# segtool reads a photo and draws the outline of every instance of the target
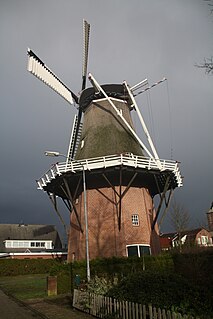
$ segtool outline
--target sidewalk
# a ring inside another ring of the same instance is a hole
[[[31,308],[40,313],[44,316],[49,319],[90,319],[94,317],[74,309],[71,306],[71,301],[66,298],[62,298],[58,297],[60,298],[55,298],[51,300],[49,299],[31,300],[26,303],[31,307],[29,308]]]
[[[1,304],[0,317],[2,319],[89,319],[93,318],[89,315],[78,311],[71,308],[71,300],[67,297],[61,297],[50,299],[40,299],[28,300],[27,302],[23,302],[11,296],[6,295],[1,289],[0,292],[0,306]]]
[[[7,296],[4,292],[0,290],[0,306],[1,304],[0,317],[2,319],[28,319],[43,318],[34,312],[20,303],[15,302],[14,300]]]

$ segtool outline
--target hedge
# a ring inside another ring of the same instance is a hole
[[[47,274],[50,272],[51,266],[52,268],[55,264],[59,264],[60,263],[51,259],[22,259],[24,260],[16,259],[0,259],[0,276],[14,276],[18,275],[37,274]]]
[[[182,276],[173,272],[163,273],[146,271],[143,272],[131,274],[123,279],[121,282],[111,288],[107,293],[108,296],[121,300],[126,300],[137,303],[146,304],[151,304],[156,307],[173,310],[180,313],[194,316],[198,316],[201,318],[212,318],[213,313],[212,306],[213,300],[209,293],[209,291],[201,287],[195,285]]]

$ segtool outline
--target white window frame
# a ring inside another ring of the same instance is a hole
[[[118,109],[121,115],[123,115],[123,109],[119,108]]]
[[[208,236],[206,236],[202,235],[201,238],[201,244],[206,246],[207,244],[208,246]]]
[[[128,247],[131,247],[136,246],[137,248],[138,256],[136,257],[140,257],[138,258],[142,257],[140,254],[140,246],[147,247],[149,248],[150,256],[151,254],[151,249],[150,245],[146,244],[132,244],[130,245],[126,245],[126,256],[129,257],[128,254]]]
[[[132,225],[135,226],[139,226],[139,215],[137,214],[132,214],[131,219],[132,217]]]
[[[6,248],[29,248],[33,249],[35,248],[52,249],[53,247],[53,245],[52,240],[6,240],[4,241],[5,247]]]

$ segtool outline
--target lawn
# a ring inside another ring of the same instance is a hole
[[[10,276],[0,277],[0,288],[5,291],[5,292],[10,294],[21,300],[24,300],[36,298],[43,298],[47,296],[46,281],[47,275],[35,274],[37,275],[30,275]]]

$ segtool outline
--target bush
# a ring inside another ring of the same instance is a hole
[[[101,258],[96,259],[91,261],[90,265],[91,269],[91,274],[99,276],[103,276],[111,278],[116,276],[120,279],[126,276],[130,273],[140,272],[144,269],[152,271],[159,271],[166,272],[174,270],[173,259],[168,253],[164,255],[154,256],[144,256],[144,258],[133,257],[129,258],[123,257]]]
[[[88,288],[96,293],[105,293],[109,290],[108,294],[114,298],[147,304],[150,303],[157,307],[172,309],[177,311],[194,315],[200,315],[201,319],[203,314],[205,319],[209,316],[213,317],[213,275],[212,271],[213,257],[213,250],[208,250],[201,252],[163,254],[159,256],[144,256],[144,258],[119,258],[115,257],[109,258],[100,258],[90,261],[91,277],[91,283]],[[73,288],[79,285],[76,278],[80,279],[81,285],[87,288],[86,281],[86,261],[81,261],[70,264],[63,264],[54,260],[32,259],[34,260],[2,259],[0,262],[0,276],[10,276],[30,274],[45,274],[56,275],[58,279],[58,294],[73,292]]]
[[[49,272],[51,276],[57,276],[57,288],[58,294],[63,294],[70,293],[71,291],[71,264],[61,264],[57,263],[59,264],[55,264],[50,268]]]
[[[51,259],[22,259],[24,260],[16,259],[0,259],[0,276],[14,276],[18,275],[37,274],[44,274],[49,273],[50,268],[55,264],[59,264],[60,263],[56,261]]]
[[[201,287],[204,287],[210,290],[213,296],[213,274],[212,270],[213,258],[213,249],[207,249],[209,250],[198,252],[187,253],[181,254],[173,254],[172,257],[174,261],[174,268],[175,272],[180,274],[192,282]]]
[[[151,304],[156,307],[172,309],[178,312],[190,314],[194,316],[197,315],[201,315],[205,314],[205,319],[212,314],[211,302],[208,295],[204,290],[201,292],[199,287],[194,286],[185,278],[175,273],[170,272],[166,274],[164,273],[146,271],[132,274],[125,278],[116,286],[115,286],[108,291],[107,295],[120,300],[125,300],[145,304]]]

